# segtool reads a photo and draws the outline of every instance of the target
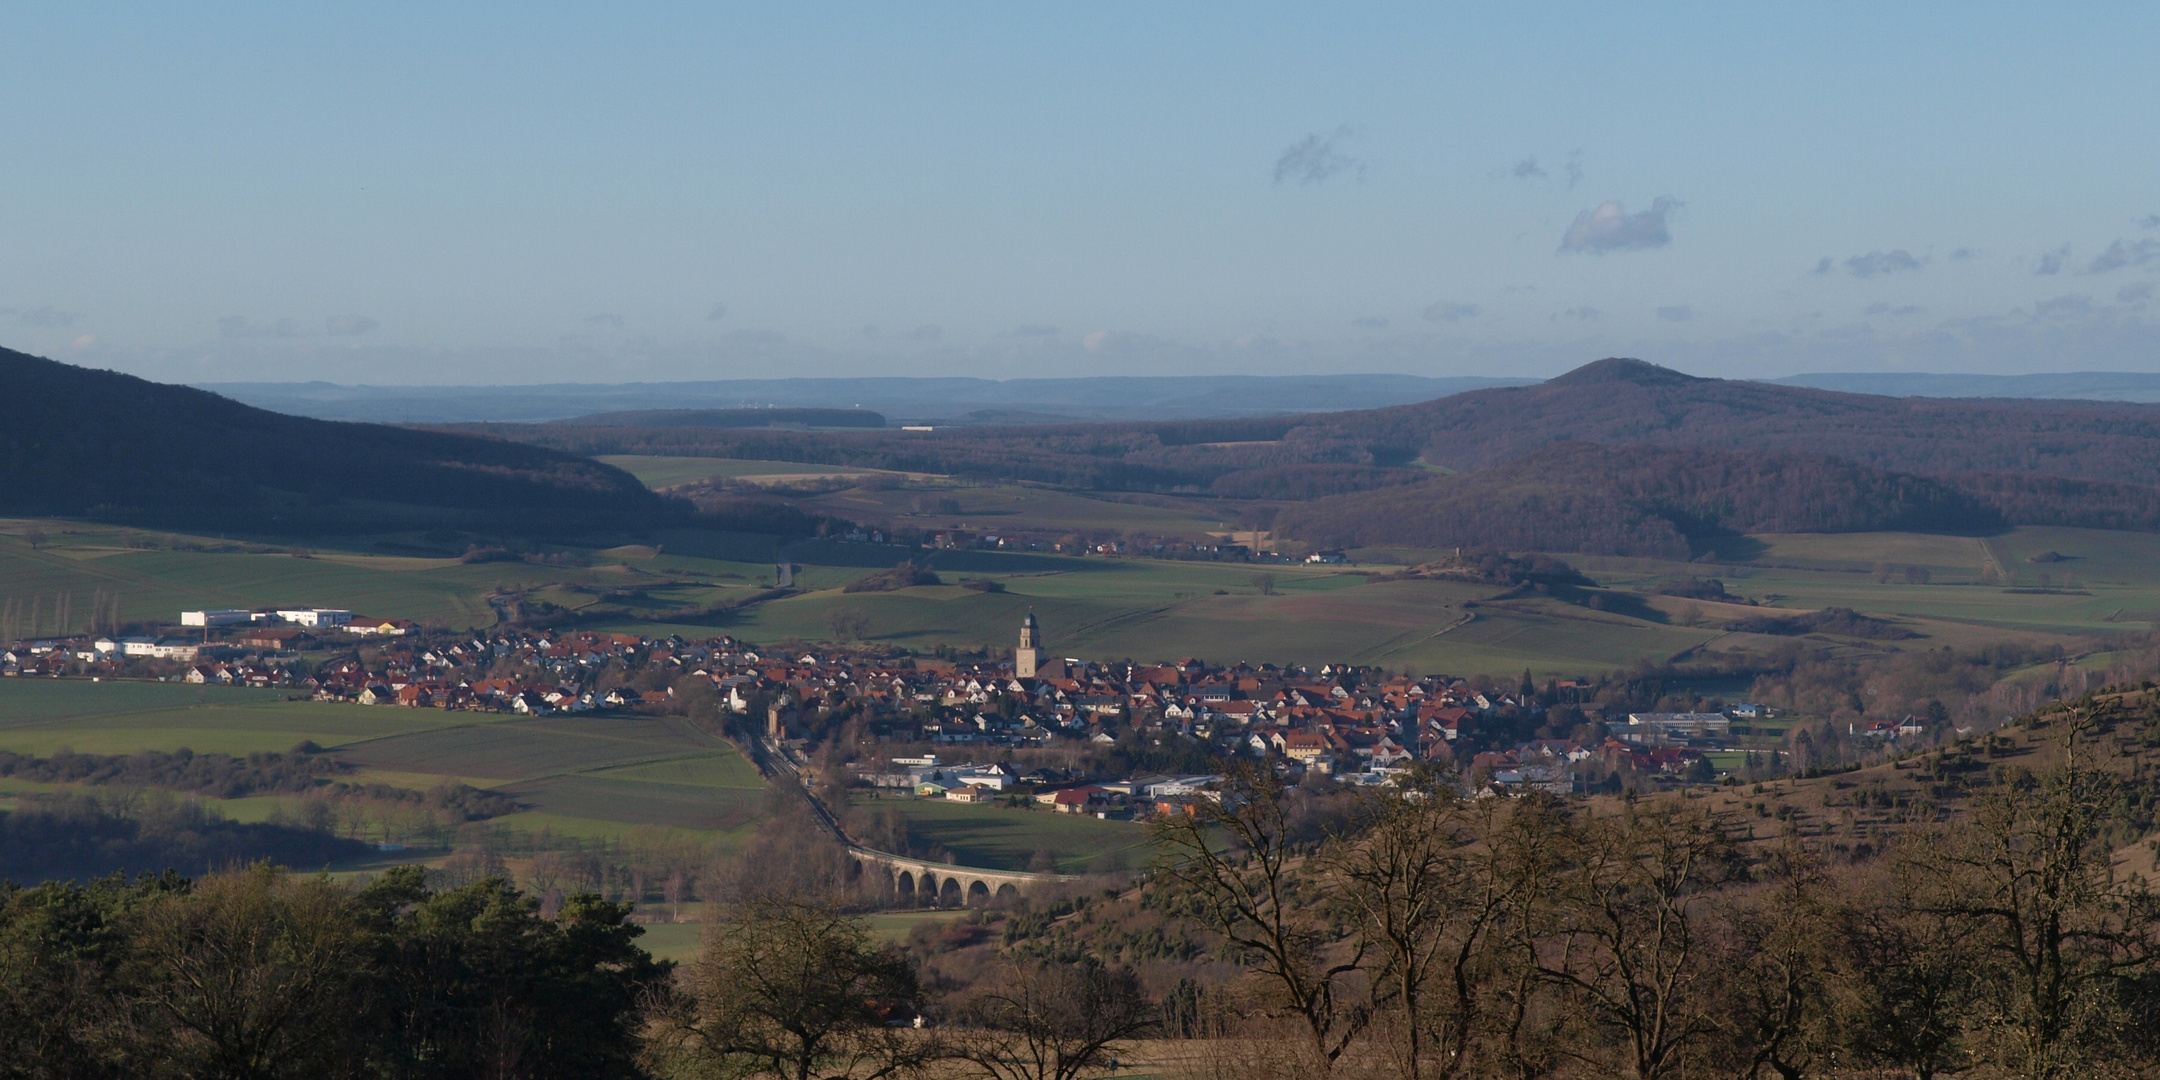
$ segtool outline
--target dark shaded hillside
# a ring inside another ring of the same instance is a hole
[[[1894,398],[1731,380],[1697,378],[1636,360],[1607,358],[1536,386],[1475,391],[1422,404],[1308,419],[1314,427],[1348,440],[1420,454],[1435,464],[1461,469],[1489,467],[1562,439],[1615,444],[1638,442],[1707,448],[1827,452],[1881,469],[1941,475],[1968,472],[2031,473],[2160,486],[2160,407],[2128,403]]]
[[[285,533],[408,526],[415,521],[522,525],[634,527],[687,515],[687,507],[656,497],[626,472],[556,450],[466,435],[292,417],[257,409],[199,390],[73,366],[0,348],[0,514],[94,517],[185,526],[267,530]]]
[[[1993,506],[1940,480],[1883,471],[1822,456],[1686,450],[1644,445],[1619,447],[1561,442],[1494,468],[1427,479],[1413,484],[1318,499],[1282,508],[1273,525],[1284,536],[1324,546],[1478,547],[1687,559],[1748,533],[1882,531],[1985,533],[2004,528],[2005,518]]]

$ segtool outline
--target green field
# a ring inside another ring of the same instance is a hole
[[[721,478],[758,482],[833,476],[857,477],[875,475],[905,476],[918,474],[887,473],[883,470],[748,459],[630,455],[608,455],[596,459],[627,471],[648,487],[660,489]]]
[[[1002,529],[1022,529],[1040,532],[1110,532],[1197,537],[1233,530],[1240,505],[1219,500],[1087,493],[1018,484],[954,486],[930,491],[908,488],[881,490],[854,488],[798,500],[805,509],[872,524],[909,525],[926,529],[957,528],[994,535]],[[958,514],[921,505],[928,500],[950,499],[958,505]]]
[[[306,740],[328,747],[484,722],[486,714],[362,707],[358,705],[287,700],[287,692],[165,683],[0,678],[0,749],[44,756],[64,747],[86,753],[122,754],[145,750],[173,751],[183,747],[206,753],[243,754],[253,751],[285,751]]]
[[[1037,851],[1050,851],[1061,873],[1144,868],[1150,851],[1147,829],[1129,822],[1107,821],[1043,810],[969,804],[905,796],[874,798],[857,796],[852,805],[875,809],[898,808],[907,818],[912,836],[920,841],[942,845],[963,865],[995,869],[1025,869]]]
[[[604,610],[635,618],[644,613],[718,604],[772,586],[772,538],[712,532],[665,537],[658,547],[631,546],[576,553],[586,565],[544,565],[516,561],[467,564],[458,559],[309,549],[304,557],[251,545],[54,522],[0,522],[0,601],[11,601],[20,614],[13,628],[17,636],[87,631],[95,602],[117,596],[123,621],[176,622],[182,609],[212,607],[324,606],[345,608],[371,618],[399,618],[460,629],[494,626],[498,616],[488,597],[511,592],[573,612]],[[819,568],[803,577],[811,587],[843,584],[864,570]],[[20,534],[40,524],[48,537],[35,548]],[[63,628],[55,615],[64,597],[73,614]],[[165,545],[155,551],[129,546],[147,542]]]
[[[44,756],[63,748],[100,755],[186,748],[206,753],[282,752],[310,740],[357,768],[353,779],[421,790],[451,780],[503,791],[528,808],[494,820],[511,826],[577,836],[618,836],[656,828],[684,838],[730,845],[740,840],[760,811],[762,779],[732,748],[674,718],[616,717],[532,718],[287,700],[282,692],[176,684],[17,678],[0,680],[0,750]],[[222,804],[236,820],[261,820],[279,800],[265,796]]]

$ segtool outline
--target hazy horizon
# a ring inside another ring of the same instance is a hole
[[[2160,119],[2160,79],[2141,54],[2160,32],[2160,11],[1831,5],[1786,12],[1686,4],[1634,11],[1571,3],[1467,13],[1391,6],[1019,9],[656,5],[599,14],[482,4],[353,10],[46,7],[12,14],[0,46],[1,130],[20,153],[0,214],[0,346],[169,381],[504,385],[870,376],[1069,377],[1187,373],[1549,377],[1602,356],[1633,356],[1700,375],[1771,378],[1818,372],[2159,372],[2160,148],[2134,135]]]

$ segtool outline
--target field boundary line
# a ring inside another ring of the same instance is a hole
[[[1464,612],[1461,617],[1430,633],[1421,638],[1406,640],[1421,631],[1413,630],[1382,643],[1382,647],[1368,654],[1369,659],[1376,661],[1404,650],[1436,639],[1455,629],[1473,622],[1477,617],[1476,611]]]

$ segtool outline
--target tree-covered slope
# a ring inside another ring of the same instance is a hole
[[[293,417],[253,408],[207,392],[0,350],[0,514],[101,517],[178,524],[299,531],[386,522],[403,508],[419,508],[421,518],[528,523],[627,523],[658,520],[680,512],[621,470],[561,451],[469,435]]]

